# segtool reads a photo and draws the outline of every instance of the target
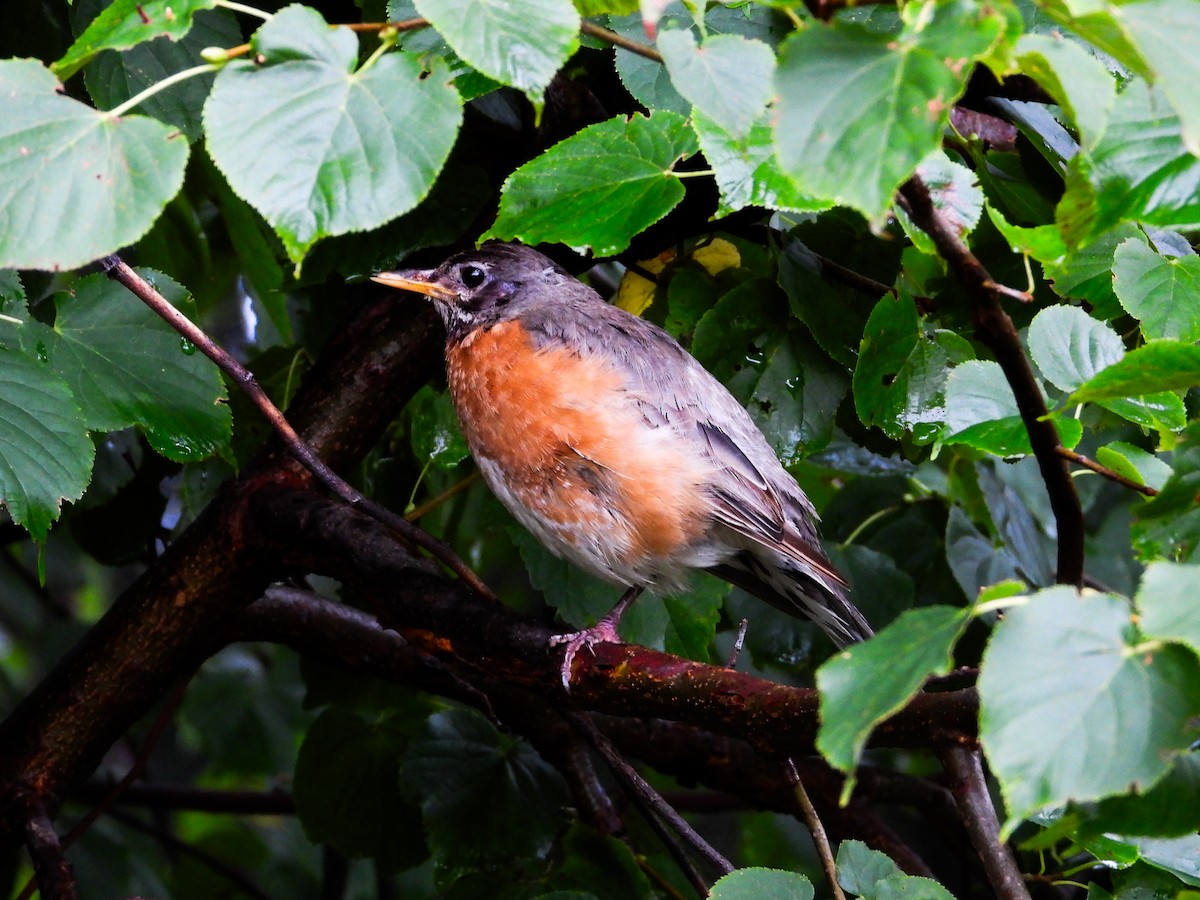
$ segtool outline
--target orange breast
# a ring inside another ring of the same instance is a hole
[[[645,421],[619,372],[608,361],[555,346],[536,348],[518,322],[507,322],[473,333],[447,351],[447,369],[452,392],[468,442],[490,481],[503,480],[492,486],[515,514],[547,542],[562,541],[554,550],[580,563],[580,554],[597,556],[590,568],[596,574],[623,581],[659,569],[702,537],[707,527],[707,504],[703,486],[712,471],[686,437],[668,428],[655,428]]]

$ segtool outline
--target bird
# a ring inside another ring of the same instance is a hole
[[[848,597],[848,585],[822,551],[814,507],[740,402],[670,335],[653,323],[612,305],[543,254],[523,244],[491,241],[453,255],[435,268],[379,272],[371,278],[378,283],[431,298],[445,326],[445,364],[450,392],[467,444],[487,485],[512,515],[553,553],[604,581],[626,588],[614,608],[593,627],[554,637],[552,644],[565,644],[561,683],[568,691],[576,652],[600,642],[620,642],[615,628],[625,610],[645,590],[670,596],[685,590],[691,571],[709,571],[788,613],[813,620],[839,648],[870,637],[873,629]]]

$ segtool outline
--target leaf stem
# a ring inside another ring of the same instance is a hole
[[[180,82],[201,75],[218,70],[221,66],[209,63],[193,67],[177,72],[152,85],[105,113],[109,118],[114,119],[118,118],[156,94],[167,89]]]
[[[598,25],[585,19],[581,24],[580,31],[587,35],[661,64],[664,62],[660,53],[653,48],[627,38],[616,32]]]
[[[214,5],[221,8],[225,8],[235,12],[238,12],[268,21],[273,18],[274,14],[231,0],[214,0]]]
[[[680,179],[696,177],[707,177],[715,175],[715,170],[711,169],[704,169],[706,170],[688,171],[681,172],[676,170],[671,170],[669,173]]]
[[[971,299],[972,317],[977,337],[995,356],[1014,394],[1049,498],[1058,532],[1057,582],[1082,586],[1084,558],[1084,520],[1081,503],[1066,462],[1059,453],[1062,444],[1052,422],[1047,420],[1048,412],[1041,390],[1014,324],[1000,302],[1003,296],[1028,302],[1031,298],[1023,292],[998,284],[933,203],[928,188],[918,176],[912,176],[897,192],[898,201],[917,225],[931,237],[938,252]]]
[[[21,325],[25,324],[25,321],[14,317],[3,314],[0,314],[0,321],[7,322],[16,325]]]
[[[396,44],[399,32],[392,28],[386,26],[378,32],[379,45],[357,70],[356,74],[361,75],[371,68],[378,60]]]

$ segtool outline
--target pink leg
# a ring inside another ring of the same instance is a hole
[[[593,626],[578,632],[558,635],[551,638],[550,643],[552,647],[565,644],[566,648],[561,669],[561,678],[564,689],[569,691],[574,657],[579,649],[586,646],[590,649],[594,644],[607,642],[622,643],[616,630],[621,618],[632,603],[643,592],[644,587],[636,586],[627,589],[613,609]]]

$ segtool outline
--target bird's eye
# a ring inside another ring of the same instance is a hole
[[[467,288],[475,288],[482,284],[486,278],[486,272],[483,268],[473,265],[465,265],[459,271],[460,279]]]

